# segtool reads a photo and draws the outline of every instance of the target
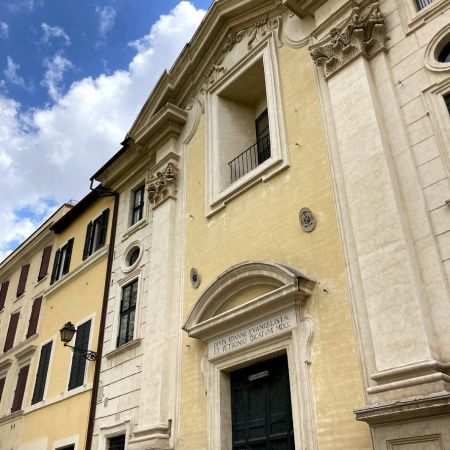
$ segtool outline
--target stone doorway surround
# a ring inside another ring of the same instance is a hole
[[[202,294],[192,309],[183,327],[190,337],[200,339],[205,345],[205,356],[202,361],[202,370],[208,401],[207,423],[208,449],[231,448],[232,439],[229,372],[282,354],[287,353],[296,449],[315,449],[313,398],[309,379],[310,349],[313,332],[313,324],[306,312],[307,299],[311,296],[315,282],[294,269],[277,263],[262,261],[248,261],[236,265],[222,273]],[[268,287],[269,292],[246,301],[227,310],[225,305],[249,289],[259,286]]]

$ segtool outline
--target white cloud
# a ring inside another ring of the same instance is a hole
[[[26,9],[30,11],[34,10],[35,4],[35,0],[9,0],[7,3],[7,7],[10,11],[14,12],[18,12],[22,9]],[[44,2],[40,1],[38,2],[40,5]]]
[[[47,87],[49,96],[52,100],[57,101],[61,96],[61,84],[63,80],[64,72],[68,70],[73,68],[73,64],[66,58],[64,57],[63,53],[60,51],[54,55],[52,59],[44,59],[44,66],[46,69],[43,80],[41,84]]]
[[[0,236],[0,260],[8,254],[14,241],[24,239],[39,223],[39,219],[25,217],[16,210],[26,206],[33,211],[47,207],[51,210],[53,203],[48,199],[55,199],[59,204],[71,198],[78,198],[87,193],[89,186],[89,177],[119,149],[121,142],[147,97],[152,87],[159,78],[163,70],[171,65],[193,33],[206,11],[196,9],[190,2],[182,1],[167,15],[161,17],[152,27],[148,35],[139,40],[138,50],[127,69],[94,78],[84,78],[71,85],[66,93],[62,93],[57,77],[52,79],[56,87],[55,102],[46,108],[27,111],[22,111],[19,104],[0,92],[0,205],[0,222],[2,229]],[[69,67],[61,53],[59,63],[52,58],[50,66],[62,69],[61,75]]]
[[[26,86],[24,78],[19,75],[18,72],[20,68],[20,65],[15,63],[13,59],[8,55],[7,58],[7,66],[3,73],[4,73],[5,79],[10,83],[21,87],[26,89]]]
[[[62,38],[65,45],[70,45],[71,42],[69,37],[63,28],[58,26],[50,26],[45,23],[41,23],[42,34],[41,41],[46,44],[48,44],[52,38]]]
[[[9,36],[9,25],[4,22],[0,21],[0,39],[7,39]]]
[[[116,11],[110,6],[106,6],[102,7],[96,6],[95,10],[98,16],[99,24],[99,33],[102,40],[105,39],[109,31],[111,31],[114,25],[116,15]]]

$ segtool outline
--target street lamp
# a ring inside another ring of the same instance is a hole
[[[97,357],[97,353],[93,351],[87,349],[83,349],[78,347],[69,345],[69,343],[73,337],[76,332],[76,328],[71,322],[67,322],[60,330],[60,334],[61,340],[64,344],[64,346],[71,348],[73,352],[75,352],[80,355],[85,357],[88,361],[95,361]]]

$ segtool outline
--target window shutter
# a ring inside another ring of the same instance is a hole
[[[12,406],[11,413],[18,411],[22,408],[22,404],[24,395],[29,368],[29,364],[28,366],[22,367],[19,372],[18,379],[15,392]]]
[[[30,264],[25,264],[27,265],[22,266],[21,272],[18,285],[17,292],[17,298],[25,292],[26,283],[28,275]]]
[[[32,307],[28,329],[26,336],[26,338],[28,338],[36,333],[40,312],[42,301],[42,297],[39,297],[34,300]]]
[[[1,284],[0,293],[0,309],[1,311],[4,307],[6,299],[8,289],[9,285],[9,281],[5,281]]]
[[[91,324],[90,320],[77,327],[76,335],[75,346],[82,351],[73,350],[72,364],[69,382],[68,390],[70,390],[83,385],[85,372],[86,362],[85,353],[84,355],[83,351],[88,349],[89,340]]]
[[[57,274],[60,262],[60,256],[61,252],[60,249],[58,249],[55,254],[54,262],[53,266],[51,279],[50,284],[52,284],[55,282],[56,274]]]
[[[47,378],[49,364],[52,347],[52,342],[49,342],[42,347],[40,357],[36,378],[36,380],[31,404],[34,404],[42,400],[44,396],[44,392]]]
[[[47,274],[48,272],[49,263],[52,249],[51,245],[44,248],[42,256],[41,264],[38,276],[38,281],[42,280]]]
[[[87,227],[84,247],[83,254],[83,260],[85,260],[91,253],[93,233],[93,224],[94,223],[90,222]]]
[[[15,336],[19,319],[20,313],[19,312],[12,314],[10,317],[9,325],[5,342],[4,347],[4,352],[5,352],[12,348],[14,344]]]
[[[2,396],[5,384],[6,379],[5,377],[1,379],[0,380],[0,404],[1,402]]]
[[[66,254],[63,262],[64,266],[63,267],[63,275],[67,274],[69,272],[70,266],[71,257],[74,239],[73,238],[68,241],[67,246]]]
[[[105,209],[102,213],[100,226],[99,233],[99,239],[98,248],[103,247],[105,243],[106,238],[108,221],[109,215],[109,208]]]

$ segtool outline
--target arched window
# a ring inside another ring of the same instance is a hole
[[[449,40],[440,51],[437,58],[439,63],[450,63],[450,40]]]

